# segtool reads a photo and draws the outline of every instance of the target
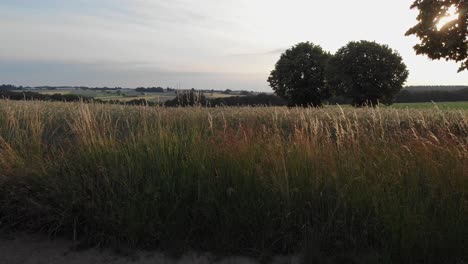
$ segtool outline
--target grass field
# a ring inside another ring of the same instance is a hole
[[[208,251],[223,254],[243,254],[259,256],[305,252],[307,260],[336,258],[336,264],[343,258],[357,262],[365,258],[371,263],[463,263],[468,257],[468,111],[436,109],[397,109],[393,108],[359,109],[334,107],[321,109],[285,108],[170,108],[91,104],[0,101],[0,222],[2,226],[15,229],[45,232],[77,239],[87,244],[114,246],[125,245],[149,248]]]

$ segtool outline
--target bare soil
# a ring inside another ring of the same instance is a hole
[[[195,263],[196,264],[229,264],[233,263],[250,264],[255,264],[259,262],[251,258],[241,257],[231,257],[222,259],[214,257],[209,254],[187,254],[179,259],[175,259],[167,256],[159,252],[151,252],[139,251],[133,252],[127,256],[118,255],[109,250],[97,249],[97,248],[85,250],[74,250],[72,241],[57,239],[52,240],[45,236],[20,233],[0,235],[0,264],[92,264],[97,263],[124,264],[146,263],[181,264]],[[298,258],[284,257],[278,257],[271,262],[277,264],[299,263]]]

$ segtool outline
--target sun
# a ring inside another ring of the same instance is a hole
[[[437,29],[440,30],[448,23],[458,19],[458,14],[455,7],[453,6],[447,10],[447,14],[446,16],[441,18],[437,23]]]

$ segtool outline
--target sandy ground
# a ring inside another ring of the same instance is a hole
[[[101,263],[120,264],[139,263],[186,264],[190,263],[201,264],[209,264],[207,263],[226,264],[236,263],[245,264],[257,264],[257,260],[243,257],[234,257],[222,259],[212,257],[208,254],[204,255],[196,254],[188,254],[179,259],[174,259],[167,257],[160,253],[156,252],[146,252],[140,251],[132,253],[130,257],[119,256],[107,250],[93,249],[82,251],[73,250],[73,242],[64,240],[50,240],[46,237],[37,235],[21,234],[0,235],[0,264],[7,264],[88,264]],[[277,264],[299,263],[298,258],[282,257],[273,259],[272,263]]]

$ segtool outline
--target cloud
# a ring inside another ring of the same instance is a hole
[[[0,80],[5,83],[28,86],[55,85],[73,86],[78,85],[92,86],[123,87],[154,86],[175,86],[180,84],[182,88],[213,89],[230,89],[263,90],[267,87],[263,77],[255,74],[219,72],[176,71],[143,62],[133,62],[131,63],[98,61],[90,63],[71,62],[63,61],[40,61],[18,60],[0,60]]]
[[[109,0],[96,1],[78,0],[80,7],[75,7],[76,3],[67,8],[65,4],[61,4],[57,7],[49,0],[40,12],[34,8],[18,7],[0,8],[0,31],[4,37],[0,57],[4,57],[36,59],[66,59],[80,61],[110,59],[142,60],[180,64],[200,60],[209,56],[218,56],[232,50],[238,50],[246,45],[243,40],[238,40],[235,36],[235,25],[221,19],[214,9],[213,13],[196,6],[193,2],[183,1]],[[69,1],[56,1],[60,3]]]
[[[272,55],[278,55],[283,53],[288,48],[280,48],[276,49],[264,51],[254,52],[240,53],[232,54],[229,56],[255,56]]]
[[[277,49],[269,51],[268,54],[280,54],[287,50],[287,48],[279,48],[281,49]]]

